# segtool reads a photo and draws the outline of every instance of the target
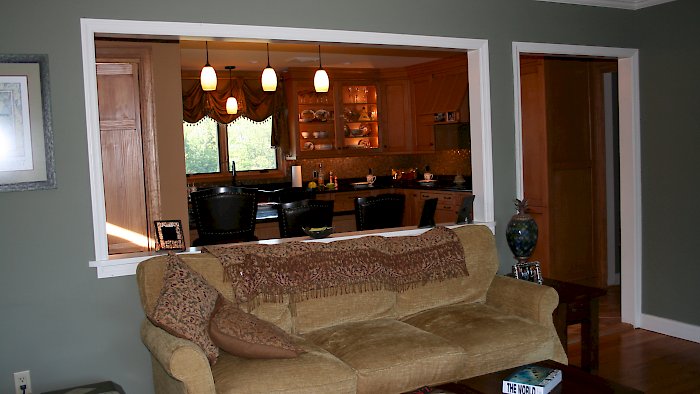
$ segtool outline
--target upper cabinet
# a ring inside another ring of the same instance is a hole
[[[298,158],[375,154],[379,152],[394,153],[430,152],[435,150],[434,124],[463,122],[469,120],[467,93],[467,58],[465,54],[402,69],[375,70],[371,69],[328,69],[331,85],[328,93],[316,93],[312,85],[313,69],[291,69],[285,73],[285,87],[288,99],[290,134]]]
[[[414,147],[416,152],[429,152],[435,150],[434,131],[433,126],[437,124],[464,121],[469,120],[467,95],[468,87],[468,74],[467,55],[462,55],[409,67],[408,72],[413,91],[413,116],[415,132],[414,141]]]
[[[342,149],[359,150],[376,150],[380,147],[379,143],[378,110],[378,105],[377,84],[343,84],[341,86],[341,98],[342,114],[341,123],[343,135],[342,145]]]

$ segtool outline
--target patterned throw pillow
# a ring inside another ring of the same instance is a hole
[[[222,296],[218,296],[215,310],[210,322],[209,331],[210,337],[217,346],[229,353],[236,356],[254,359],[289,358],[294,358],[305,351],[292,343],[292,339],[288,334],[278,327],[251,314],[244,312],[231,302]]]
[[[202,348],[211,365],[215,363],[219,354],[219,350],[209,337],[208,330],[209,321],[215,307],[219,294],[217,290],[206,282],[202,275],[193,270],[176,255],[170,255],[168,259],[164,277],[162,289],[153,311],[147,316],[152,323],[173,335],[193,342]]]

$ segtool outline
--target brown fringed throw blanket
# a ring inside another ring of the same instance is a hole
[[[382,237],[370,236],[326,243],[316,242],[293,242],[271,245],[267,244],[208,246],[204,249],[217,257],[223,265],[227,281],[232,282],[235,298],[241,303],[247,304],[251,308],[262,300],[280,302],[288,294],[292,303],[306,299],[350,293],[386,289],[400,292],[431,281],[439,281],[468,275],[462,247],[455,233],[444,227],[437,227],[417,236]]]

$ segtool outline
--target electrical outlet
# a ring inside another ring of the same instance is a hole
[[[14,373],[15,390],[15,394],[32,394],[30,375],[30,370],[25,371],[19,372]],[[25,390],[22,390],[21,386],[25,386]]]

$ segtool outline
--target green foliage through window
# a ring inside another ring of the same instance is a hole
[[[207,116],[198,123],[189,123],[183,122],[186,171],[187,174],[194,174],[215,173],[219,172],[218,126],[217,122]]]
[[[270,144],[271,140],[272,120],[270,116],[264,122],[255,122],[245,117],[241,116],[231,123],[227,125],[227,135],[229,158],[229,171],[231,160],[235,160],[237,171],[273,170],[277,168],[277,156],[276,151]]]
[[[222,172],[218,163],[228,162],[228,171],[231,170],[231,160],[236,161],[236,171],[249,171],[274,170],[278,168],[276,148],[271,147],[272,117],[268,118],[262,122],[254,122],[242,115],[229,125],[221,125],[207,116],[199,122],[194,124],[183,122],[186,170],[187,174],[209,174]],[[228,151],[220,151],[219,137],[223,139],[223,148]]]

